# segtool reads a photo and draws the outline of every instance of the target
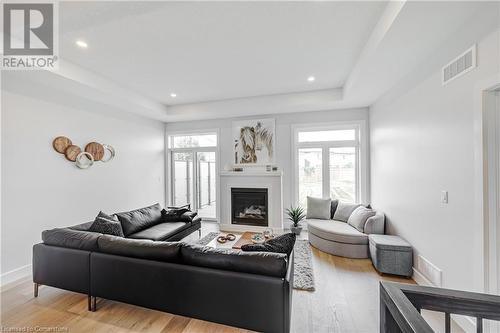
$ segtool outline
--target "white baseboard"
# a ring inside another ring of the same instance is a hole
[[[2,291],[8,289],[17,285],[25,281],[31,277],[32,273],[32,266],[33,265],[29,264],[10,271],[2,274],[0,277],[0,287]]]
[[[413,268],[413,275],[412,277],[413,279],[418,285],[435,287],[430,280],[429,280],[421,273],[414,267]]]
[[[476,332],[476,324],[472,319],[468,317],[452,315],[452,320],[456,322],[456,324],[460,326],[466,333],[472,333]],[[412,279],[419,285],[426,286],[437,287],[413,266],[413,274]]]

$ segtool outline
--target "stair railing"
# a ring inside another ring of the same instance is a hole
[[[478,333],[483,333],[483,319],[500,321],[500,296],[454,290],[389,282],[380,282],[380,333],[429,333],[434,332],[421,314],[422,309],[445,313],[445,333],[451,333],[451,314],[464,315],[476,318],[476,329]]]

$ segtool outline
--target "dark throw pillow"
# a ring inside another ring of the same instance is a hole
[[[161,211],[162,217],[162,221],[165,222],[188,222],[192,221],[192,219],[197,213],[190,212],[190,211],[187,207],[183,206],[184,207],[175,207],[164,209]]]
[[[122,237],[124,237],[123,230],[121,224],[115,215],[109,216],[111,215],[106,214],[101,211],[96,218],[92,225],[90,226],[89,231],[94,232]]]
[[[98,217],[103,218],[114,221],[119,221],[118,217],[114,214],[110,215],[105,213],[102,211],[100,211],[96,218]]]
[[[243,251],[253,251],[266,252],[285,253],[289,256],[293,249],[296,239],[296,234],[292,233],[287,233],[269,240],[261,244],[247,244],[242,246],[241,249]]]
[[[339,200],[337,199],[332,199],[331,202],[330,219],[333,219],[335,212],[338,206]]]
[[[196,212],[189,211],[182,214],[181,213],[180,220],[182,222],[190,222],[197,216],[197,212]]]

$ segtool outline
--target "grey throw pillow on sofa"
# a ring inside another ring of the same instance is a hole
[[[331,199],[329,198],[325,199],[321,198],[309,197],[308,195],[307,200],[307,211],[306,218],[311,219],[330,219],[331,209]]]
[[[350,216],[354,210],[360,206],[362,205],[358,204],[347,203],[339,201],[337,208],[335,211],[333,218],[335,220],[346,222],[347,222]]]
[[[361,232],[364,232],[364,228],[365,224],[368,219],[369,218],[375,216],[376,212],[371,209],[367,208],[363,206],[360,206],[354,210],[350,216],[347,222],[347,223]]]
[[[122,237],[124,237],[124,235],[121,224],[115,215],[110,215],[106,214],[101,211],[96,218],[92,225],[90,226],[89,231],[94,232]]]

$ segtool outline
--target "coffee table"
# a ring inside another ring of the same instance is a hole
[[[215,238],[206,245],[207,246],[215,248],[224,248],[241,249],[241,246],[245,244],[252,244],[251,237],[256,233],[254,232],[235,233],[231,232],[233,234],[237,237],[234,241],[228,241],[225,243],[220,243],[217,241],[217,237]],[[219,235],[224,235],[229,234],[226,232],[220,232]]]
[[[206,246],[214,248],[218,248],[229,249],[237,242],[242,235],[241,233],[234,233],[230,232],[236,236],[236,239],[233,241],[228,241],[225,243],[221,243],[217,242],[217,237],[216,237],[207,244]],[[228,232],[219,232],[219,236],[228,234]]]
[[[253,232],[244,232],[239,239],[237,239],[236,243],[231,247],[234,249],[241,249],[242,246],[247,244],[251,244],[253,243],[251,239],[251,237],[255,234],[257,233]]]

